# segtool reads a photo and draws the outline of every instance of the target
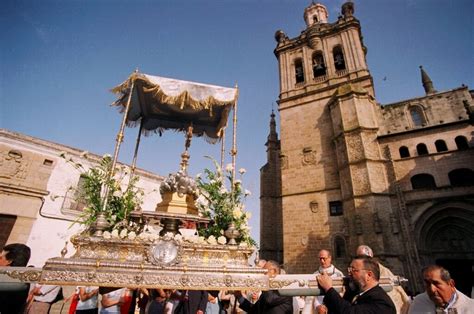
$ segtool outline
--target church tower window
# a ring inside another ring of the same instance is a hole
[[[436,184],[433,176],[429,174],[427,174],[421,173],[423,174],[418,174],[412,177],[411,180],[412,188],[415,189],[427,189],[436,188]]]
[[[329,202],[329,206],[330,216],[339,216],[343,215],[343,209],[342,202],[340,201],[331,201],[333,202]]]
[[[438,140],[434,142],[436,143],[435,144],[437,152],[441,152],[446,151],[448,150],[447,146],[444,140]]]
[[[320,77],[326,75],[326,66],[325,64],[323,55],[321,51],[318,51],[313,54],[312,60],[313,72],[314,79],[315,78]]]
[[[344,238],[340,236],[336,236],[334,239],[334,248],[335,258],[345,258],[347,254],[346,251],[346,244]]]
[[[426,125],[426,121],[425,121],[422,108],[418,106],[413,106],[415,107],[411,107],[409,111],[414,127],[420,127]]]
[[[296,59],[295,62],[295,72],[296,84],[301,83],[305,81],[304,76],[303,61],[300,59]]]
[[[462,136],[457,136],[455,139],[456,147],[457,145],[458,150],[465,150],[469,148],[469,146],[466,137]]]
[[[336,71],[341,71],[346,69],[346,66],[344,56],[342,49],[343,48],[339,45],[333,48],[333,53],[334,63]]]
[[[474,185],[474,171],[470,169],[466,168],[463,168],[459,169],[455,169],[448,173],[448,175],[451,186],[470,186]]]
[[[410,157],[410,153],[408,148],[405,146],[401,146],[399,149],[399,153],[401,158],[405,158]]]
[[[423,143],[421,143],[416,146],[417,152],[419,156],[424,155],[428,155],[428,151],[427,146]]]

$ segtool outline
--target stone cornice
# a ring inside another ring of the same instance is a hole
[[[49,194],[49,191],[48,191],[41,189],[37,189],[32,187],[28,187],[16,185],[9,184],[2,182],[0,182],[0,193],[17,194],[26,196],[33,197],[41,198]]]
[[[48,141],[12,131],[6,129],[0,128],[0,144],[8,144],[7,141],[2,140],[2,138],[11,140],[15,142],[19,142],[25,144],[29,146],[41,147],[47,151],[51,154],[59,156],[59,152],[63,151],[71,155],[78,157],[85,151],[83,150],[69,146]],[[142,169],[136,168],[135,173],[141,176],[149,178],[155,180],[161,180],[164,178],[161,176]],[[94,162],[98,162],[103,157],[93,153],[88,153],[87,156],[88,159]],[[118,165],[125,165],[119,162],[118,162]]]
[[[294,49],[302,45],[307,43],[309,39],[316,37],[327,37],[336,34],[342,30],[347,29],[351,27],[356,27],[360,33],[360,23],[355,17],[351,17],[346,19],[339,19],[336,23],[320,24],[316,24],[303,30],[300,35],[292,39],[288,39],[284,42],[278,44],[274,51],[275,56],[279,56],[283,52]]]
[[[303,103],[293,104],[295,105],[289,105],[282,108],[280,107],[284,104],[296,100],[300,100],[304,95],[304,99],[314,95],[319,95],[325,91],[335,90],[339,87],[348,83],[347,80],[339,83],[334,84],[313,90],[309,91],[305,91],[299,94],[292,96],[286,97],[283,99],[276,100],[279,106],[278,110],[280,111],[294,107],[302,105]],[[355,83],[364,81],[368,79],[372,81],[370,74],[364,76],[350,80],[352,84]],[[327,98],[332,99],[330,98],[334,96],[331,94],[320,98],[316,100],[319,100]],[[316,101],[313,99],[308,99],[305,103],[310,103]],[[315,84],[306,84],[309,85],[317,85]],[[290,90],[284,93],[290,92]]]
[[[426,126],[427,127],[416,128],[408,130],[380,135],[377,136],[377,138],[385,138],[399,136],[409,134],[411,133],[422,132],[429,130],[437,129],[440,128],[444,128],[448,126],[458,125],[463,124],[470,124],[468,119],[464,119],[466,120],[462,120],[446,123],[441,124]]]

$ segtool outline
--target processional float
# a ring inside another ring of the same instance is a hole
[[[209,219],[199,216],[195,203],[198,192],[194,181],[187,173],[190,145],[193,136],[204,136],[208,142],[214,143],[223,138],[229,115],[233,111],[232,164],[232,181],[235,175],[236,145],[236,133],[238,88],[229,88],[142,74],[136,70],[127,80],[111,91],[119,95],[114,105],[118,106],[123,114],[122,122],[117,136],[110,174],[114,173],[126,126],[140,126],[131,168],[132,176],[136,166],[138,148],[142,134],[163,132],[168,129],[185,132],[185,149],[181,156],[180,170],[163,181],[160,188],[162,199],[154,212],[137,211],[130,213],[129,219],[143,229],[144,225],[156,223],[163,226],[159,236],[147,241],[138,239],[104,238],[104,231],[109,227],[105,214],[109,190],[102,190],[104,199],[103,210],[98,215],[92,230],[73,236],[71,240],[76,251],[71,257],[66,257],[67,250],[61,251],[61,257],[49,258],[42,269],[8,267],[1,270],[3,281],[38,281],[45,284],[62,285],[88,285],[105,287],[160,288],[196,290],[240,290],[253,289],[266,290],[273,289],[287,295],[320,295],[320,291],[314,275],[279,275],[273,278],[266,277],[266,270],[248,265],[248,261],[255,249],[238,245],[235,240],[239,235],[231,227],[225,231],[226,244],[180,241],[176,239],[180,224],[184,221],[199,225],[211,223]],[[399,283],[396,278],[383,278],[380,283],[388,290]],[[334,287],[339,290],[343,287],[342,280],[334,280]],[[224,153],[224,145],[221,146],[221,161]]]

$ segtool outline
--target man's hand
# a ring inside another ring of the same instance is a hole
[[[326,306],[324,305],[320,305],[316,308],[317,314],[327,314],[328,312],[328,310]]]
[[[322,288],[325,292],[328,290],[332,287],[332,280],[330,276],[325,272],[324,272],[321,274],[316,276],[316,278],[321,289]]]

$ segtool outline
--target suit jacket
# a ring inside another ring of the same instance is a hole
[[[2,283],[0,290],[0,314],[15,314],[22,313],[25,306],[29,291],[30,284],[20,283]]]
[[[244,298],[239,298],[240,308],[250,314],[293,314],[293,298],[290,296],[282,296],[277,292],[279,291],[271,290],[269,291],[263,291],[255,304],[253,304]]]
[[[208,291],[199,291],[189,290],[187,293],[187,297],[179,303],[177,307],[174,312],[180,314],[195,314],[199,309],[205,313],[208,300]]]
[[[381,287],[377,285],[364,293],[360,296],[352,303],[344,299],[332,288],[327,291],[324,300],[324,304],[328,307],[329,313],[342,314],[396,314],[396,308],[392,301],[387,294]]]

